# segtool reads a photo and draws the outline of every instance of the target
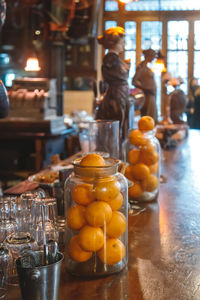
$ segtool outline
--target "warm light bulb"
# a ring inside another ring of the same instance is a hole
[[[27,59],[25,70],[28,71],[40,71],[41,67],[40,69],[39,63],[37,58],[36,58],[31,57]]]
[[[164,64],[163,60],[158,58],[156,62],[154,64],[152,71],[157,74],[161,74],[162,72],[166,72],[166,68]]]
[[[126,4],[130,2],[130,0],[119,0],[120,2]]]
[[[119,0],[119,2],[126,4],[130,2],[137,2],[139,0]]]

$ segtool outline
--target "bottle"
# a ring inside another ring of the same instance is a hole
[[[78,276],[95,277],[104,276],[118,272],[127,266],[128,258],[127,252],[128,250],[128,236],[127,232],[128,220],[128,211],[127,207],[128,193],[128,188],[127,181],[124,176],[118,172],[119,160],[101,157],[105,161],[105,165],[99,166],[86,166],[81,164],[82,158],[75,160],[73,164],[74,170],[65,183],[64,195],[66,210],[66,268],[71,273]],[[90,156],[94,155],[101,156],[97,154],[89,154],[85,156]]]

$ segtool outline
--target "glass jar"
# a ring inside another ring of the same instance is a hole
[[[73,274],[78,276],[97,277],[112,274],[120,271],[127,265],[128,257],[127,249],[128,247],[128,237],[127,233],[128,219],[128,212],[127,208],[128,192],[127,180],[122,174],[118,172],[119,161],[111,158],[105,158],[106,166],[96,167],[80,166],[80,158],[73,162],[74,171],[66,181],[64,191],[64,195],[66,211],[66,266],[68,271]]]
[[[127,164],[125,172],[125,176],[130,182],[128,192],[129,202],[149,202],[156,201],[159,193],[160,171],[160,144],[158,140],[155,136],[155,129],[151,131],[143,132],[137,129],[130,130],[128,139],[124,142],[123,147],[123,159]]]

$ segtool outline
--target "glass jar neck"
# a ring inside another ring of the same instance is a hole
[[[143,132],[145,137],[147,138],[151,138],[155,137],[156,130],[154,128],[153,130],[145,132]]]
[[[89,178],[103,177],[113,175],[117,173],[120,162],[119,160],[110,158],[104,158],[106,162],[106,165],[104,166],[94,167],[96,166],[82,166],[79,164],[80,160],[80,159],[75,161],[73,164],[74,166],[74,171],[75,175],[82,177],[91,177]]]

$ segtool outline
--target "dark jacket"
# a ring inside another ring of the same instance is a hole
[[[9,111],[9,103],[8,98],[7,91],[2,81],[0,79],[0,118],[3,118],[7,116]]]

